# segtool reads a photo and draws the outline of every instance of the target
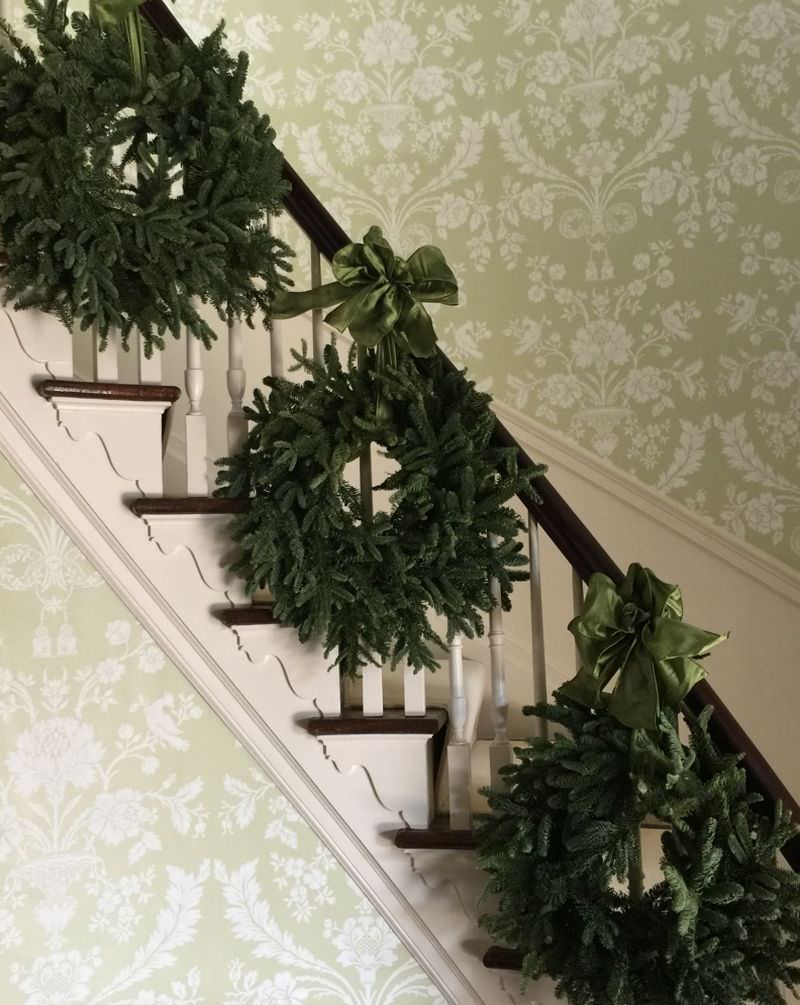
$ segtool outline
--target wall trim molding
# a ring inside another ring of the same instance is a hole
[[[493,409],[534,459],[558,468],[564,467],[572,474],[597,486],[624,504],[648,516],[739,571],[758,580],[800,606],[800,572],[718,526],[674,500],[592,453],[556,431],[500,401],[493,401]]]

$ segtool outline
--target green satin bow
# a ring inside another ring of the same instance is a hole
[[[434,350],[436,336],[431,319],[422,302],[458,305],[457,282],[440,249],[427,245],[419,248],[406,260],[396,256],[378,227],[371,227],[362,242],[348,245],[335,254],[331,264],[336,281],[308,291],[278,293],[273,306],[273,317],[277,319],[294,317],[311,309],[322,309],[338,304],[324,320],[341,332],[348,328],[355,343],[364,348],[378,347],[389,336],[406,340],[407,347],[414,356],[431,356]]]
[[[574,635],[582,666],[576,676],[561,688],[561,693],[578,703],[591,707],[605,707],[620,721],[631,728],[655,729],[662,706],[677,709],[685,696],[706,673],[697,661],[728,636],[708,632],[684,623],[681,592],[678,587],[661,581],[648,569],[633,562],[619,588],[604,574],[596,574],[591,577],[582,613],[570,622],[568,629]],[[617,673],[616,684],[610,696],[602,691]]]

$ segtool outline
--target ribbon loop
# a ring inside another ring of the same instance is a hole
[[[434,350],[436,337],[432,321],[422,302],[441,303],[454,306],[459,302],[457,282],[440,249],[432,246],[419,247],[406,261],[396,255],[378,227],[371,227],[361,243],[348,244],[334,255],[331,264],[335,281],[312,290],[300,292],[280,291],[273,305],[273,318],[280,319],[294,317],[311,309],[334,308],[324,320],[339,331],[349,330],[354,341],[361,346],[373,349],[390,336],[403,341],[413,356],[430,356]]]
[[[603,707],[630,728],[655,729],[662,706],[676,709],[694,685],[706,675],[698,661],[729,636],[709,632],[684,623],[681,591],[678,587],[661,581],[648,569],[633,562],[619,588],[604,574],[595,574],[590,581],[582,613],[570,622],[568,629],[574,635],[582,666],[576,676],[561,688],[561,693],[580,704],[596,708]],[[616,675],[616,682],[610,695],[604,690]]]

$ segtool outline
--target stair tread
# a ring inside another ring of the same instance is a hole
[[[521,951],[500,946],[491,946],[484,955],[483,960],[484,966],[490,969],[498,969],[514,971],[521,971],[524,955]]]
[[[115,382],[103,382],[57,379],[48,379],[38,382],[37,387],[39,394],[48,399],[60,397],[76,397],[94,400],[141,401],[165,402],[171,404],[178,400],[181,394],[180,388],[169,385],[147,384],[130,384]]]
[[[348,711],[339,716],[330,716],[301,720],[299,724],[307,729],[313,736],[351,735],[387,735],[420,734],[435,735],[446,726],[448,716],[445,709],[429,708],[424,716],[407,716],[403,709],[385,709],[383,714],[379,716],[364,715],[362,711]]]
[[[458,829],[450,827],[448,815],[441,815],[436,817],[429,828],[406,828],[397,832],[395,836],[395,845],[400,848],[407,849],[462,850],[476,850],[477,846],[476,832],[473,828],[467,829]]]
[[[177,497],[143,498],[132,500],[128,503],[130,509],[137,516],[213,514],[236,514],[244,512],[248,509],[249,501],[241,497],[237,498],[195,496],[191,497]]]
[[[238,626],[280,624],[275,618],[271,604],[258,604],[235,607],[229,607],[212,610],[212,614],[219,620],[228,627],[233,628]]]

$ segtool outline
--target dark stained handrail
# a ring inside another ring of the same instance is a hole
[[[522,503],[585,583],[595,571],[604,573],[617,583],[622,581],[623,573],[546,477],[535,482],[541,503],[522,497]],[[750,789],[760,794],[770,808],[780,801],[791,813],[795,821],[800,825],[800,806],[734,716],[707,681],[701,681],[688,696],[687,705],[696,714],[709,704],[715,708],[710,727],[712,739],[721,751],[741,756]],[[284,177],[291,187],[285,201],[286,210],[327,260],[352,240],[290,164],[284,160]],[[160,35],[174,42],[188,40],[188,34],[163,0],[146,0],[139,9]],[[497,419],[493,441],[495,445],[517,449],[519,468],[531,468],[535,463],[502,423]],[[784,846],[783,855],[794,871],[800,871],[800,834]]]

